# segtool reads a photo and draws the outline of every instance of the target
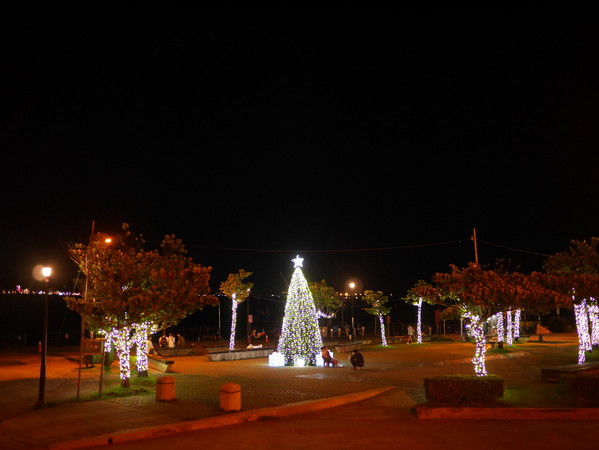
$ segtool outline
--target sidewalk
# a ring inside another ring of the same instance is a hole
[[[150,394],[91,401],[73,401],[77,393],[78,349],[50,349],[47,362],[46,407],[36,408],[39,380],[39,353],[0,352],[0,449],[36,448],[75,448],[121,442],[129,439],[173,433],[254,420],[264,417],[277,417],[341,405],[379,395],[390,395],[399,408],[398,417],[414,420],[412,408],[425,402],[423,378],[444,373],[472,373],[471,359],[474,351],[473,344],[453,342],[418,345],[397,344],[385,349],[375,346],[366,346],[363,350],[367,366],[361,371],[352,371],[347,366],[339,368],[297,367],[268,367],[266,358],[246,360],[212,362],[204,355],[174,357],[173,375],[176,381],[176,400],[168,402],[156,401],[153,389]],[[542,343],[532,339],[506,355],[488,355],[487,364],[489,372],[503,377],[515,408],[502,408],[502,419],[509,419],[509,411],[522,415],[522,408],[541,408],[545,418],[551,418],[568,405],[556,404],[555,385],[541,381],[541,368],[572,363],[576,350],[576,336],[572,334],[546,335]],[[242,391],[242,411],[238,413],[224,413],[219,410],[221,385],[227,382],[239,383]],[[100,372],[99,366],[87,369],[83,367],[81,379],[81,399],[98,392]],[[599,419],[596,409],[570,409],[573,420],[578,413],[583,420]],[[110,384],[118,384],[117,371],[113,370],[103,378]],[[335,355],[343,364],[347,361],[347,355]],[[455,409],[446,411],[445,419],[456,413]],[[468,413],[462,410],[458,418],[466,418]],[[151,372],[150,377],[159,377],[165,374]]]

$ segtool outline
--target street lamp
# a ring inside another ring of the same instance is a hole
[[[48,299],[49,281],[52,270],[50,267],[42,267],[42,273],[45,283],[45,291],[43,309],[43,323],[41,357],[40,373],[39,388],[38,405],[43,405],[44,403],[45,390],[46,372],[47,341],[48,313]]]
[[[354,317],[354,307],[355,295],[356,283],[352,281],[348,284],[352,292],[351,315],[351,325],[352,339],[355,337],[356,333]]]

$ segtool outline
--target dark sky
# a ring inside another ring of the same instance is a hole
[[[34,284],[30,270],[38,262],[55,265],[56,281],[67,288],[75,271],[64,250],[69,243],[87,240],[93,220],[97,231],[116,231],[124,221],[152,243],[173,232],[183,240],[195,261],[214,267],[214,286],[240,267],[253,272],[257,292],[281,292],[294,269],[290,260],[299,252],[305,259],[304,270],[309,281],[325,279],[339,291],[352,276],[361,279],[364,288],[403,294],[416,280],[473,260],[472,229],[478,230],[480,261],[491,264],[496,257],[511,258],[526,270],[539,269],[544,255],[567,249],[570,240],[598,236],[598,28],[596,7],[470,8],[392,9],[251,9],[52,7],[2,10],[2,64],[2,212],[0,216],[0,288]]]

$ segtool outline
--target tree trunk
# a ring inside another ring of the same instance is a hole
[[[230,337],[229,350],[234,350],[235,348],[235,332],[236,328],[237,310],[237,306],[238,306],[237,302],[235,298],[233,298],[232,303],[232,313],[231,332]]]

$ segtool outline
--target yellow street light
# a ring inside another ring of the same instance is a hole
[[[48,301],[49,281],[52,271],[51,267],[43,267],[41,271],[44,278],[45,286],[45,291],[43,309],[43,326],[41,344],[41,358],[40,373],[39,388],[38,405],[43,405],[45,400],[46,363],[47,351],[48,320]]]

